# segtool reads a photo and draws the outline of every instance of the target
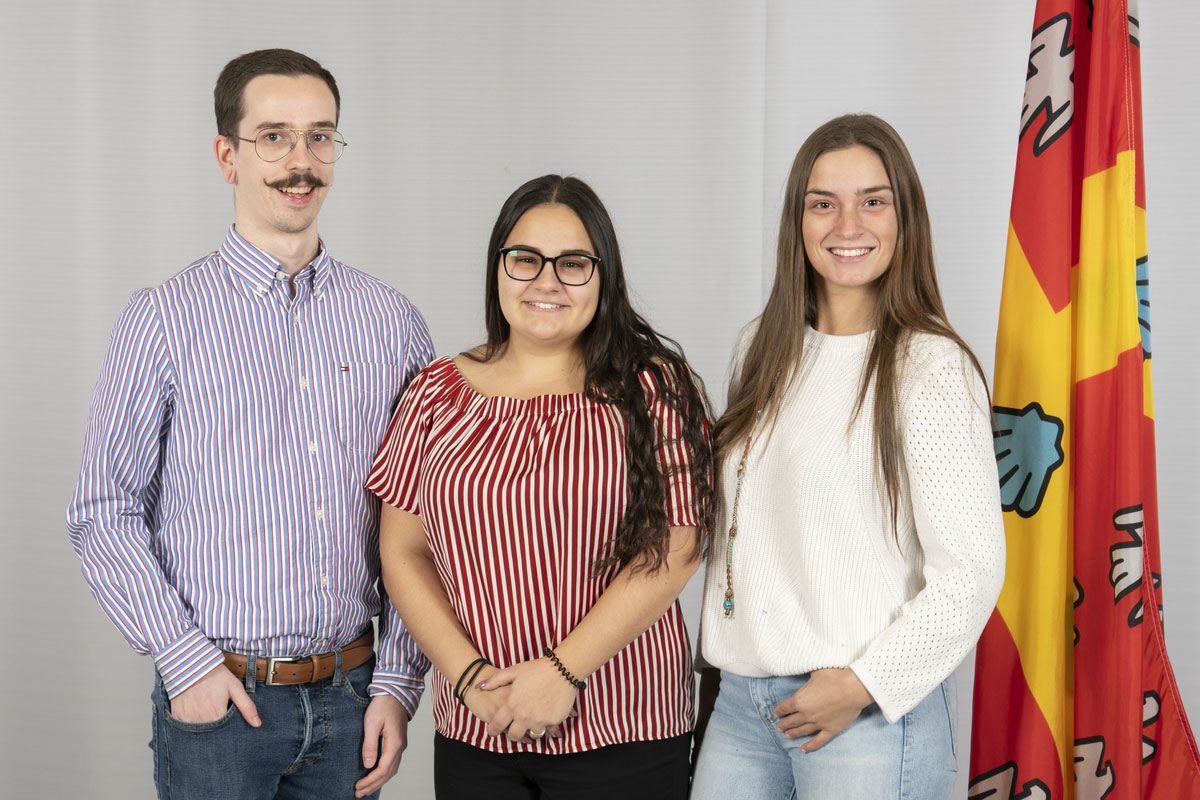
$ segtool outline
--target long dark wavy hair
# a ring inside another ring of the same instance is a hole
[[[949,323],[939,289],[933,255],[931,226],[923,190],[912,158],[898,133],[884,120],[869,114],[849,114],[833,119],[816,129],[802,145],[795,157],[787,183],[779,231],[774,286],[730,390],[728,405],[714,432],[719,459],[737,450],[738,443],[753,432],[760,409],[767,428],[775,421],[783,398],[801,360],[806,325],[816,327],[818,277],[807,256],[802,237],[804,197],[815,161],[824,153],[859,146],[867,148],[880,157],[894,192],[898,241],[890,264],[878,281],[873,338],[857,400],[856,417],[873,385],[873,437],[877,471],[890,506],[893,532],[897,527],[901,464],[901,449],[897,418],[898,378],[909,336],[917,331],[952,339],[965,352],[981,379],[985,377],[976,357]]]
[[[504,202],[487,246],[485,307],[486,345],[465,356],[484,363],[503,353],[511,331],[499,301],[499,251],[522,215],[542,204],[561,204],[571,209],[580,219],[600,260],[596,274],[601,289],[595,315],[578,340],[584,367],[584,393],[590,400],[617,406],[626,424],[625,448],[628,482],[628,500],[618,527],[614,551],[595,565],[597,574],[615,563],[652,574],[665,565],[670,542],[665,508],[667,479],[684,467],[676,465],[665,474],[657,462],[659,448],[674,442],[658,442],[641,374],[648,374],[655,386],[654,397],[674,410],[682,420],[682,441],[689,454],[689,474],[698,521],[693,559],[706,552],[711,538],[714,509],[713,458],[707,400],[702,380],[689,366],[678,343],[657,333],[631,306],[615,231],[608,212],[592,189],[578,178],[549,174],[524,183]]]

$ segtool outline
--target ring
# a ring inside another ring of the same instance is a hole
[[[536,733],[532,731],[528,731],[529,736],[534,739],[539,739],[545,736],[546,732],[544,728],[541,732]]]

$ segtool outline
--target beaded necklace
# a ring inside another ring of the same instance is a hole
[[[731,515],[731,521],[725,552],[725,580],[726,586],[722,606],[725,619],[732,619],[735,607],[732,574],[733,546],[738,534],[738,513],[744,478],[747,469],[748,459],[753,441],[753,432],[762,421],[764,409],[759,409],[745,442],[737,469],[735,491]],[[802,360],[795,382],[797,385],[803,383],[815,360],[815,353],[819,348],[819,344],[814,342],[806,347],[809,356]]]
[[[732,580],[732,561],[734,540],[736,539],[738,528],[737,520],[744,475],[746,470],[748,457],[753,439],[752,435],[748,434],[737,469],[735,494],[731,516],[731,524],[728,534],[726,550],[725,567],[726,586],[723,603],[724,617],[729,618],[733,617],[734,607],[734,594]]]

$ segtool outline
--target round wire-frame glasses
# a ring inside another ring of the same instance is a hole
[[[309,152],[319,161],[326,164],[332,164],[340,158],[348,144],[337,129],[329,128],[299,129],[273,127],[260,130],[254,139],[238,136],[232,137],[240,141],[253,143],[258,157],[269,164],[283,159],[292,152],[302,134]]]

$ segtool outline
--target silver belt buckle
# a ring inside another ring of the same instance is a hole
[[[275,683],[275,667],[277,663],[296,663],[309,659],[293,657],[269,657],[267,660],[267,675],[264,681],[265,685],[279,685]]]

